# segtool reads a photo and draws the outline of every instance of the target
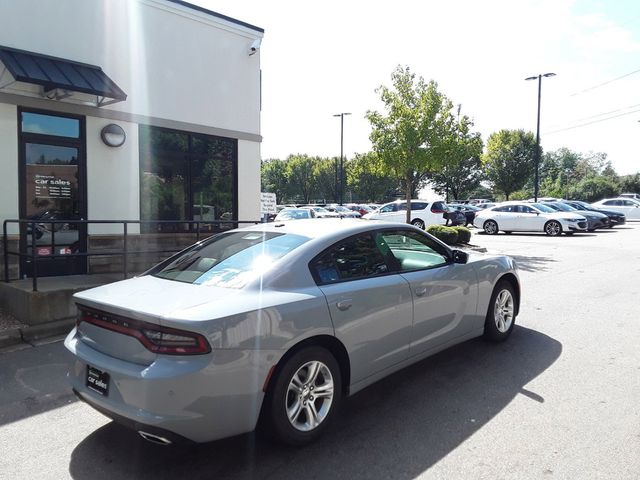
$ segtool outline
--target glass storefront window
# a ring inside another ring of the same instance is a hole
[[[141,125],[139,129],[141,178],[141,220],[198,220],[204,222],[235,219],[236,177],[236,141],[231,139],[183,132]],[[147,224],[142,227],[142,232],[152,232],[185,231],[187,226],[183,224]],[[203,225],[202,230],[214,230],[213,226]]]
[[[23,112],[21,120],[21,131],[24,133],[30,133],[71,138],[80,138],[80,121],[76,119],[64,117],[28,112]]]

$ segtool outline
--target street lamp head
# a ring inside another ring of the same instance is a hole
[[[533,80],[539,79],[538,78],[538,76],[533,76],[525,78],[526,81]]]
[[[347,115],[351,115],[351,113],[343,112],[345,113],[334,114],[333,117],[341,117]]]
[[[548,73],[543,74],[544,77],[549,77],[556,76],[556,74],[552,72]]]

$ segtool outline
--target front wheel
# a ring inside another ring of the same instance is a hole
[[[557,236],[561,234],[562,232],[562,227],[559,222],[553,220],[546,223],[544,229],[546,234],[550,236]]]
[[[485,320],[484,337],[489,340],[498,342],[506,340],[511,333],[515,324],[516,311],[515,296],[513,287],[508,281],[500,281],[496,286],[492,294]]]
[[[307,347],[297,352],[287,360],[275,378],[273,386],[267,394],[265,415],[272,431],[277,438],[286,444],[298,446],[312,442],[320,436],[336,413],[339,407],[342,394],[341,373],[337,361],[328,351],[320,347]]]
[[[492,220],[488,220],[484,223],[483,228],[486,234],[492,235],[497,234],[499,230],[498,231],[498,226],[496,222]]]
[[[410,223],[413,225],[423,230],[425,229],[425,222],[420,219],[415,219]]]

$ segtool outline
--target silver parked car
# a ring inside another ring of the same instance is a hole
[[[77,396],[110,417],[138,431],[145,439],[166,444],[183,437],[200,443],[251,431],[260,423],[283,441],[297,446],[316,439],[335,415],[344,396],[353,394],[393,372],[455,344],[482,335],[493,341],[505,340],[512,331],[520,302],[520,287],[515,263],[509,257],[467,253],[452,249],[420,229],[407,224],[347,219],[260,224],[215,235],[169,258],[141,276],[75,294],[78,310],[77,324],[64,343],[75,358],[68,377]]]

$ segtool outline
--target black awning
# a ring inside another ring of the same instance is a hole
[[[77,92],[98,97],[97,104],[102,105],[125,100],[127,95],[102,71],[101,67],[7,47],[0,46],[0,60],[11,74],[16,81],[34,84],[42,86],[44,94],[48,96],[52,92],[59,90],[70,93]]]

